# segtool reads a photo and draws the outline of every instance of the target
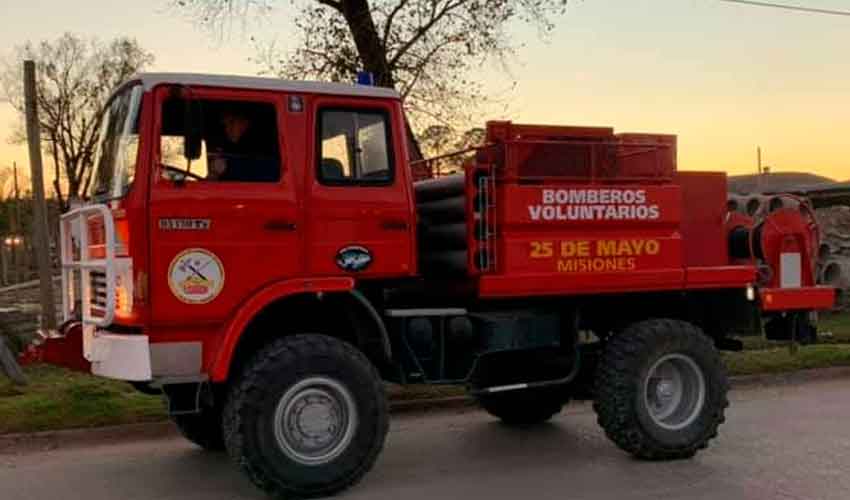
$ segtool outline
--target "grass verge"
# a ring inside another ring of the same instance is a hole
[[[850,345],[844,344],[818,344],[820,345],[803,346],[799,348],[796,354],[791,354],[787,347],[774,348],[761,350],[747,350],[735,353],[724,353],[723,356],[730,376],[791,372],[804,369],[824,368],[839,366],[850,366]]]
[[[126,383],[111,381],[69,371],[57,367],[42,365],[24,368],[29,380],[29,385],[19,388],[0,375],[0,434],[22,432],[28,432],[146,422],[161,420],[166,416],[161,398],[141,394]]]

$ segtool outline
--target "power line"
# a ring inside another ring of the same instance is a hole
[[[801,12],[821,14],[829,15],[846,16],[850,17],[850,11],[835,10],[807,7],[797,5],[781,4],[769,2],[746,0],[718,0],[724,2],[741,4],[753,6],[788,10]]]

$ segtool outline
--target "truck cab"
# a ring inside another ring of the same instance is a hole
[[[81,290],[83,301],[66,300],[66,316],[82,315],[137,341],[141,360],[146,357],[140,337],[148,337],[151,367],[122,362],[113,364],[88,352],[95,374],[130,380],[149,380],[154,376],[187,375],[185,363],[173,374],[159,363],[160,356],[172,359],[192,353],[191,374],[208,373],[216,363],[221,342],[218,335],[250,299],[267,287],[285,282],[309,284],[335,278],[340,288],[350,288],[348,275],[364,280],[390,280],[416,274],[414,214],[405,130],[399,95],[395,91],[374,87],[318,83],[292,83],[274,79],[146,74],[120,88],[107,105],[88,205],[65,217],[67,256],[80,256],[76,266],[66,267],[64,286]],[[174,347],[174,338],[190,339]],[[88,227],[85,242],[79,229]],[[96,343],[92,330],[85,337]]]

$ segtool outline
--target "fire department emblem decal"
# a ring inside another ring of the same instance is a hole
[[[169,285],[172,292],[180,301],[191,304],[202,304],[210,302],[219,294],[222,289],[225,277],[223,265],[216,255],[204,249],[192,248],[184,251],[177,255],[171,263],[169,270]]]
[[[348,246],[338,251],[336,258],[336,263],[342,270],[350,272],[356,272],[364,270],[372,263],[372,256],[370,252],[367,248],[360,246]]]

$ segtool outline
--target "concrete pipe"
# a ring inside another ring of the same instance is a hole
[[[727,198],[727,211],[730,212],[736,212],[740,210],[740,204],[738,200],[737,199],[730,196],[730,197]]]
[[[801,203],[797,200],[793,198],[786,196],[771,196],[768,201],[768,210],[771,212],[784,208],[789,208],[801,210],[806,210],[801,207]]]
[[[845,262],[837,260],[832,260],[825,263],[823,266],[821,274],[821,283],[825,285],[832,286],[839,288],[846,288],[850,283],[848,280],[848,264]]]
[[[746,215],[746,203],[747,199],[737,194],[729,193],[727,197],[727,210],[731,212],[731,211],[735,211]]]
[[[760,196],[752,196],[747,199],[745,210],[747,215],[751,216],[755,216],[761,212],[764,204],[764,197]]]
[[[823,264],[827,262],[832,256],[832,249],[828,243],[821,243],[818,250],[818,260],[819,264]]]
[[[785,207],[788,200],[786,200],[780,196],[774,196],[769,199],[768,204],[768,210],[771,212],[781,209]]]

